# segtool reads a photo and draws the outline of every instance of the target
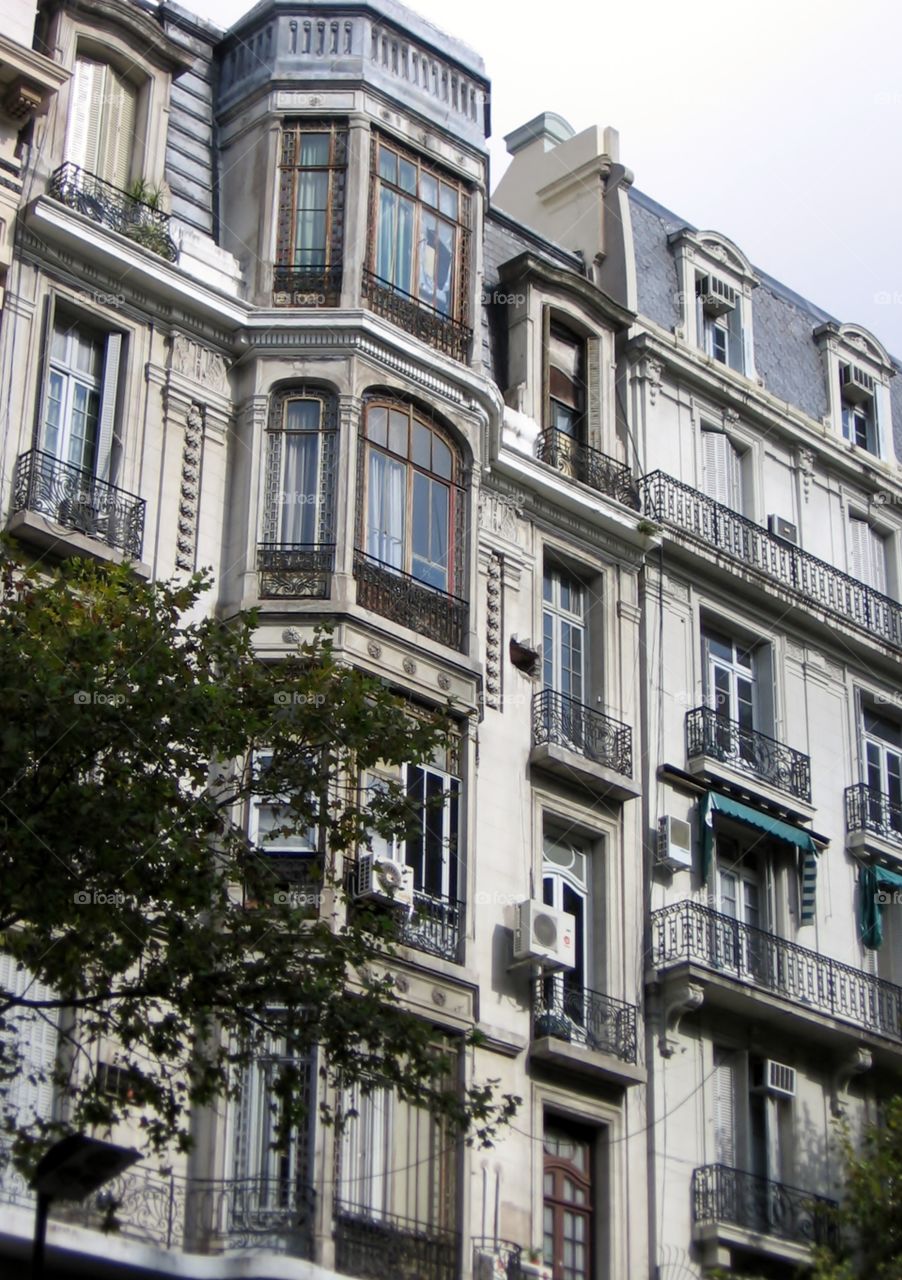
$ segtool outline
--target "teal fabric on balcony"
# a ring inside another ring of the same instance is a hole
[[[878,866],[866,866],[861,869],[859,880],[859,910],[860,936],[865,946],[873,950],[879,949],[883,940],[882,905],[878,895],[881,890],[891,886],[894,890],[902,889],[902,876],[885,868]]]
[[[715,811],[764,832],[773,838],[796,847],[801,854],[802,892],[801,924],[812,923],[814,918],[816,882],[816,856],[819,849],[810,833],[752,807],[718,793],[707,792],[700,802],[700,833],[702,882],[707,883],[710,871],[712,855],[714,815]]]

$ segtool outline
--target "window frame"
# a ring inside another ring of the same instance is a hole
[[[343,264],[345,206],[347,183],[349,128],[346,120],[308,119],[302,118],[285,118],[280,131],[277,171],[278,203],[277,207],[274,288],[295,288],[291,301],[297,303],[315,300],[322,303],[337,303]],[[302,175],[306,173],[326,173],[327,185],[322,250],[318,261],[297,261],[299,253],[309,252],[298,247],[298,217],[303,211],[297,206]],[[323,135],[329,138],[328,158],[325,164],[302,164],[300,160],[304,137],[310,135]],[[307,296],[303,290],[319,286],[320,293]]]
[[[469,184],[443,167],[437,166],[384,133],[373,131],[371,138],[371,180],[369,222],[370,234],[366,264],[368,272],[376,284],[414,302],[443,320],[469,326],[473,192]],[[412,201],[414,206],[409,283],[415,287],[409,291],[379,272],[379,257],[381,218],[381,192],[384,188],[399,197]],[[419,246],[426,242],[420,232],[423,210],[433,210],[440,221],[454,226],[454,240],[450,278],[451,299],[446,311],[421,296]],[[437,183],[437,200],[441,202],[441,184],[453,188],[457,195],[458,214],[452,218],[424,200],[420,193],[423,175]],[[412,192],[401,185],[400,176],[394,183],[381,173],[381,153],[385,149],[396,156],[396,171],[399,175],[402,162],[416,169],[416,192]]]
[[[596,1136],[594,1132],[575,1127],[553,1115],[546,1115],[543,1124],[543,1178],[542,1185],[543,1251],[546,1264],[552,1268],[553,1280],[562,1280],[565,1273],[563,1251],[565,1219],[568,1213],[583,1220],[583,1241],[585,1260],[579,1271],[568,1267],[566,1274],[581,1280],[592,1280],[595,1274],[596,1186]],[[579,1169],[575,1163],[547,1150],[547,1137],[550,1132],[581,1146],[585,1154],[585,1170]],[[585,1207],[564,1198],[561,1189],[568,1181],[581,1190],[586,1198]],[[549,1193],[549,1175],[552,1181]],[[549,1211],[551,1229],[549,1233]]]
[[[588,340],[557,317],[549,316],[548,323],[545,367],[546,389],[544,412],[546,429],[558,431],[577,444],[587,444],[588,387],[587,382],[588,358]],[[574,351],[575,378],[571,377],[553,361],[552,340],[567,345]],[[569,428],[561,425],[555,418],[556,407],[574,412]],[[556,391],[566,391],[565,382],[572,385],[572,402],[568,404]]]
[[[307,384],[299,384],[278,389],[271,397],[269,419],[266,434],[266,451],[263,510],[263,543],[269,545],[299,547],[333,546],[335,538],[335,486],[338,445],[338,412],[336,396],[327,389]],[[287,455],[285,445],[289,436],[318,436],[317,461],[317,488],[315,500],[316,539],[311,543],[287,543],[283,541],[286,490],[284,483]],[[320,406],[318,427],[314,429],[288,427],[286,423],[290,405],[295,402],[315,402]]]
[[[543,662],[542,669],[543,687],[570,698],[583,706],[587,705],[587,688],[590,673],[588,588],[576,575],[554,562],[546,562],[543,569],[542,610]],[[569,627],[573,633],[581,635],[580,671],[579,676],[580,696],[564,691],[562,660],[564,627]],[[578,591],[583,605],[580,611],[568,610],[561,604],[562,588],[565,577]],[[546,586],[550,579],[552,595],[550,601],[546,596]],[[550,672],[551,684],[547,679]]]

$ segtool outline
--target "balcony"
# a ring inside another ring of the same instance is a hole
[[[327,599],[330,594],[335,549],[334,544],[261,543],[257,550],[257,566],[260,577],[259,594],[261,599]]]
[[[522,1247],[512,1242],[491,1237],[479,1237],[473,1239],[473,1280],[522,1280],[521,1262]]]
[[[653,472],[639,481],[643,512],[648,518],[672,525],[710,549],[725,555],[761,574],[810,607],[824,610],[894,647],[902,647],[902,605],[749,520],[663,472]]]
[[[273,274],[273,305],[280,307],[335,307],[339,305],[342,281],[342,264],[340,263],[297,266],[275,264]]]
[[[407,293],[369,270],[363,272],[363,291],[373,312],[398,326],[434,348],[463,363],[468,357],[472,333],[470,328]]]
[[[465,920],[465,903],[455,898],[437,896],[415,889],[412,909],[394,905],[386,898],[381,904],[385,910],[392,913],[394,920],[392,942],[441,958],[452,963],[459,963],[461,941]],[[358,881],[356,864],[352,864],[346,883],[351,897],[356,899]],[[370,907],[379,903],[380,899],[366,899]]]
[[[532,709],[533,745],[529,762],[569,779],[577,780],[599,792],[620,799],[628,799],[640,794],[637,785],[632,782],[632,732],[629,726],[554,690],[545,689],[533,696]]]
[[[45,517],[53,528],[44,530],[40,540],[54,544],[61,536],[59,529],[75,531],[103,544],[132,561],[141,561],[145,512],[145,501],[97,478],[90,473],[39,450],[31,450],[19,457],[15,469],[12,504],[14,513],[29,512]],[[10,526],[12,533],[21,528],[20,536],[30,535],[38,538],[39,530],[14,521]]]
[[[732,1245],[743,1252],[751,1250],[790,1262],[805,1262],[813,1246],[836,1242],[837,1230],[828,1213],[837,1207],[836,1202],[826,1197],[721,1164],[696,1167],[692,1176],[693,1235],[699,1243]]]
[[[652,962],[659,974],[690,979],[705,985],[705,1002],[798,1032],[790,1020],[805,1019],[812,1039],[836,1040],[837,1033],[844,1031],[854,1040],[865,1034],[902,1046],[902,988],[761,929],[754,928],[695,902],[685,900],[652,913]]]
[[[631,1084],[645,1079],[645,1072],[638,1067],[637,1007],[598,992],[587,989],[568,988],[566,976],[541,977],[534,981],[532,994],[533,1034],[532,1056],[582,1073],[610,1079],[622,1084]]]
[[[688,712],[686,719],[687,753],[690,761],[706,760],[727,764],[734,769],[754,777],[806,804],[811,804],[810,760],[808,756],[787,746],[759,731],[742,727],[738,722],[717,714],[712,708],[698,707]]]
[[[894,847],[892,851],[898,857],[902,857],[902,805],[886,794],[862,784],[856,784],[845,789],[846,830],[851,838],[849,844],[871,844],[869,837],[873,837]]]
[[[177,259],[177,248],[169,234],[169,215],[73,164],[67,163],[56,170],[51,177],[47,194],[93,221],[125,236],[152,252],[171,262]]]
[[[412,576],[357,550],[354,556],[354,574],[357,584],[357,604],[414,631],[427,638],[460,651],[465,649],[468,620],[467,601],[421,582]]]
[[[354,1276],[385,1280],[458,1280],[460,1265],[461,1241],[457,1232],[389,1215],[371,1216],[338,1204],[336,1208],[334,1229],[336,1270]]]
[[[536,458],[572,479],[579,481],[635,510],[639,509],[639,492],[628,467],[590,446],[581,443],[561,430],[551,428],[542,432],[536,440]]]
[[[133,1168],[109,1183],[87,1201],[74,1204],[56,1200],[51,1208],[51,1219],[99,1231],[108,1230],[112,1220],[120,1237],[174,1251],[210,1255],[243,1248],[265,1248],[312,1260],[315,1219],[315,1192],[307,1186],[277,1178],[218,1180],[189,1179]],[[8,1168],[0,1181],[0,1202],[34,1211],[34,1194],[22,1176]]]

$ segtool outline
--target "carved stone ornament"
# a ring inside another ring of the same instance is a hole
[[[301,636],[297,628],[289,627],[282,631],[282,641],[286,644],[296,644],[300,642]]]
[[[518,520],[522,517],[523,511],[522,503],[515,496],[491,492],[483,490],[480,494],[478,511],[480,527],[491,533],[495,534],[513,542],[517,541],[518,529]]]
[[[228,390],[227,365],[224,357],[182,334],[174,334],[172,346],[171,365],[172,370],[216,392],[224,393]]]
[[[502,575],[503,559],[499,554],[493,553],[488,561],[486,590],[487,606],[485,676],[485,704],[496,709],[500,708],[502,693]]]
[[[367,644],[367,651],[370,657],[376,659],[380,659],[382,655],[382,646],[374,640],[370,640]]]
[[[402,669],[407,675],[412,676],[416,674],[417,670],[417,666],[414,660],[409,657],[405,657],[402,662]]]
[[[801,478],[803,499],[807,503],[810,497],[811,484],[814,472],[814,455],[812,451],[800,447],[796,453],[797,464]]]
[[[438,675],[437,681],[439,688],[446,692],[450,690],[451,686],[451,680],[446,674],[442,673]]]
[[[192,573],[195,567],[201,459],[203,444],[204,417],[202,407],[191,403],[186,417],[182,457],[176,543],[176,568]]]

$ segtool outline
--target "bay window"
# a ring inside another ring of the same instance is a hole
[[[347,161],[347,128],[336,122],[299,121],[285,124],[281,137],[277,253],[274,283],[277,304],[302,305],[310,303],[337,305],[341,282],[345,186]]]

